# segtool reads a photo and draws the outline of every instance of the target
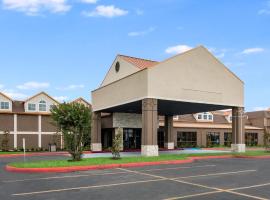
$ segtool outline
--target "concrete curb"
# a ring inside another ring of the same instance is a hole
[[[26,155],[26,157],[35,156],[56,156],[60,155],[64,156],[68,156],[70,155],[66,152],[48,152],[44,153],[26,153],[25,157]],[[18,157],[22,157],[24,156],[23,152],[22,154],[6,154],[0,155],[0,158],[7,158]]]
[[[188,159],[184,160],[174,160],[164,161],[144,162],[131,163],[115,164],[96,165],[86,166],[74,166],[70,167],[40,168],[19,168],[7,165],[5,169],[10,172],[29,173],[52,173],[59,172],[57,173],[66,172],[82,171],[91,170],[99,170],[103,169],[122,168],[137,167],[148,166],[158,165],[169,164],[182,164],[191,163],[195,161],[195,160],[214,159],[218,159],[231,158],[234,156],[228,155],[224,155],[222,156],[214,156],[194,157],[189,157]]]
[[[183,160],[173,160],[167,161],[145,162],[134,163],[112,164],[99,165],[83,166],[62,167],[48,168],[19,168],[7,165],[5,169],[10,172],[27,173],[57,173],[72,172],[76,171],[97,170],[107,169],[118,168],[125,168],[134,167],[151,166],[155,165],[172,164],[184,164],[191,163],[197,160],[218,159],[234,158],[263,159],[270,159],[270,156],[239,156],[227,155],[223,155],[221,156],[214,156],[192,157],[187,158],[189,159]]]

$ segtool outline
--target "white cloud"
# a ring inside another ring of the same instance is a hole
[[[20,89],[25,90],[40,89],[48,88],[50,85],[49,83],[45,82],[37,82],[31,81],[33,82],[27,82],[21,85],[18,85],[17,88]]]
[[[4,92],[3,93],[9,97],[16,100],[21,100],[26,98],[27,96],[28,95],[19,92],[15,92],[17,91],[10,89],[6,89],[2,91]]]
[[[72,85],[69,85],[65,87],[59,87],[55,89],[60,90],[72,90],[81,89],[85,87],[83,84],[77,84],[79,85],[74,84],[70,84]]]
[[[269,0],[266,4],[266,7],[264,9],[260,9],[258,12],[259,15],[270,15],[270,2]]]
[[[191,49],[192,49],[192,47],[187,45],[175,45],[177,46],[172,46],[167,48],[165,51],[167,54],[179,54],[187,51]]]
[[[46,11],[48,11],[52,13],[63,13],[68,11],[71,9],[71,5],[69,5],[67,4],[67,0],[3,0],[3,5],[4,9],[17,11],[22,12],[28,15],[38,15],[43,12]]]
[[[255,107],[251,110],[255,111],[268,110],[268,107],[258,106],[260,107]]]
[[[54,96],[53,98],[60,102],[63,102],[68,100],[69,98],[66,96]]]
[[[264,49],[262,48],[257,47],[255,48],[249,48],[245,49],[240,53],[243,54],[247,55],[250,54],[259,53],[264,51]]]
[[[93,4],[97,3],[98,0],[80,0],[80,2],[84,3]]]
[[[207,49],[212,53],[218,58],[224,58],[226,54],[229,50],[224,48],[223,49],[219,49],[214,47],[208,47]]]
[[[134,37],[135,36],[142,36],[150,33],[154,31],[156,29],[153,27],[151,27],[145,30],[141,31],[139,31],[130,32],[129,31],[128,36]]]
[[[118,8],[113,5],[106,6],[102,5],[100,5],[96,7],[94,11],[83,11],[82,14],[87,17],[104,17],[111,18],[119,16],[123,16],[128,14],[128,12],[129,11]]]

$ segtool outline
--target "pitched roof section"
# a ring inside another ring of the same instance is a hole
[[[5,93],[0,92],[0,95],[10,100],[11,101],[13,101],[11,98],[4,94]]]
[[[58,104],[59,104],[59,102],[49,95],[43,91],[25,100],[25,102],[27,102],[32,99],[38,96],[43,94],[44,95],[46,96]]]
[[[157,64],[159,63],[159,62],[146,59],[139,58],[128,56],[123,55],[119,55],[119,57],[120,57],[126,61],[139,68],[139,69],[143,69],[147,68],[152,67]]]

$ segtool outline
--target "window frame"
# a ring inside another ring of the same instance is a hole
[[[9,110],[10,108],[10,102],[6,101],[1,101],[0,104],[0,109],[3,110]]]
[[[34,103],[28,103],[28,106],[27,107],[28,111],[36,111],[36,104]],[[34,109],[28,109],[32,106],[34,106]]]
[[[38,104],[38,108],[39,112],[47,112],[47,104],[45,100],[40,100]],[[41,108],[41,107],[45,108],[44,110],[42,109]],[[43,107],[43,106],[44,106],[45,107]]]

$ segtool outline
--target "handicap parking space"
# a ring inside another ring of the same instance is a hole
[[[200,160],[193,163],[178,165],[164,165],[140,167],[128,168],[121,168],[90,171],[84,171],[69,173],[27,174],[8,173],[9,175],[2,176],[4,171],[1,168],[0,179],[0,199],[61,199],[96,199],[100,200],[105,199],[166,199],[170,200],[177,199],[270,199],[270,174],[268,173],[270,165],[270,160],[232,159],[218,159],[214,160]]]

